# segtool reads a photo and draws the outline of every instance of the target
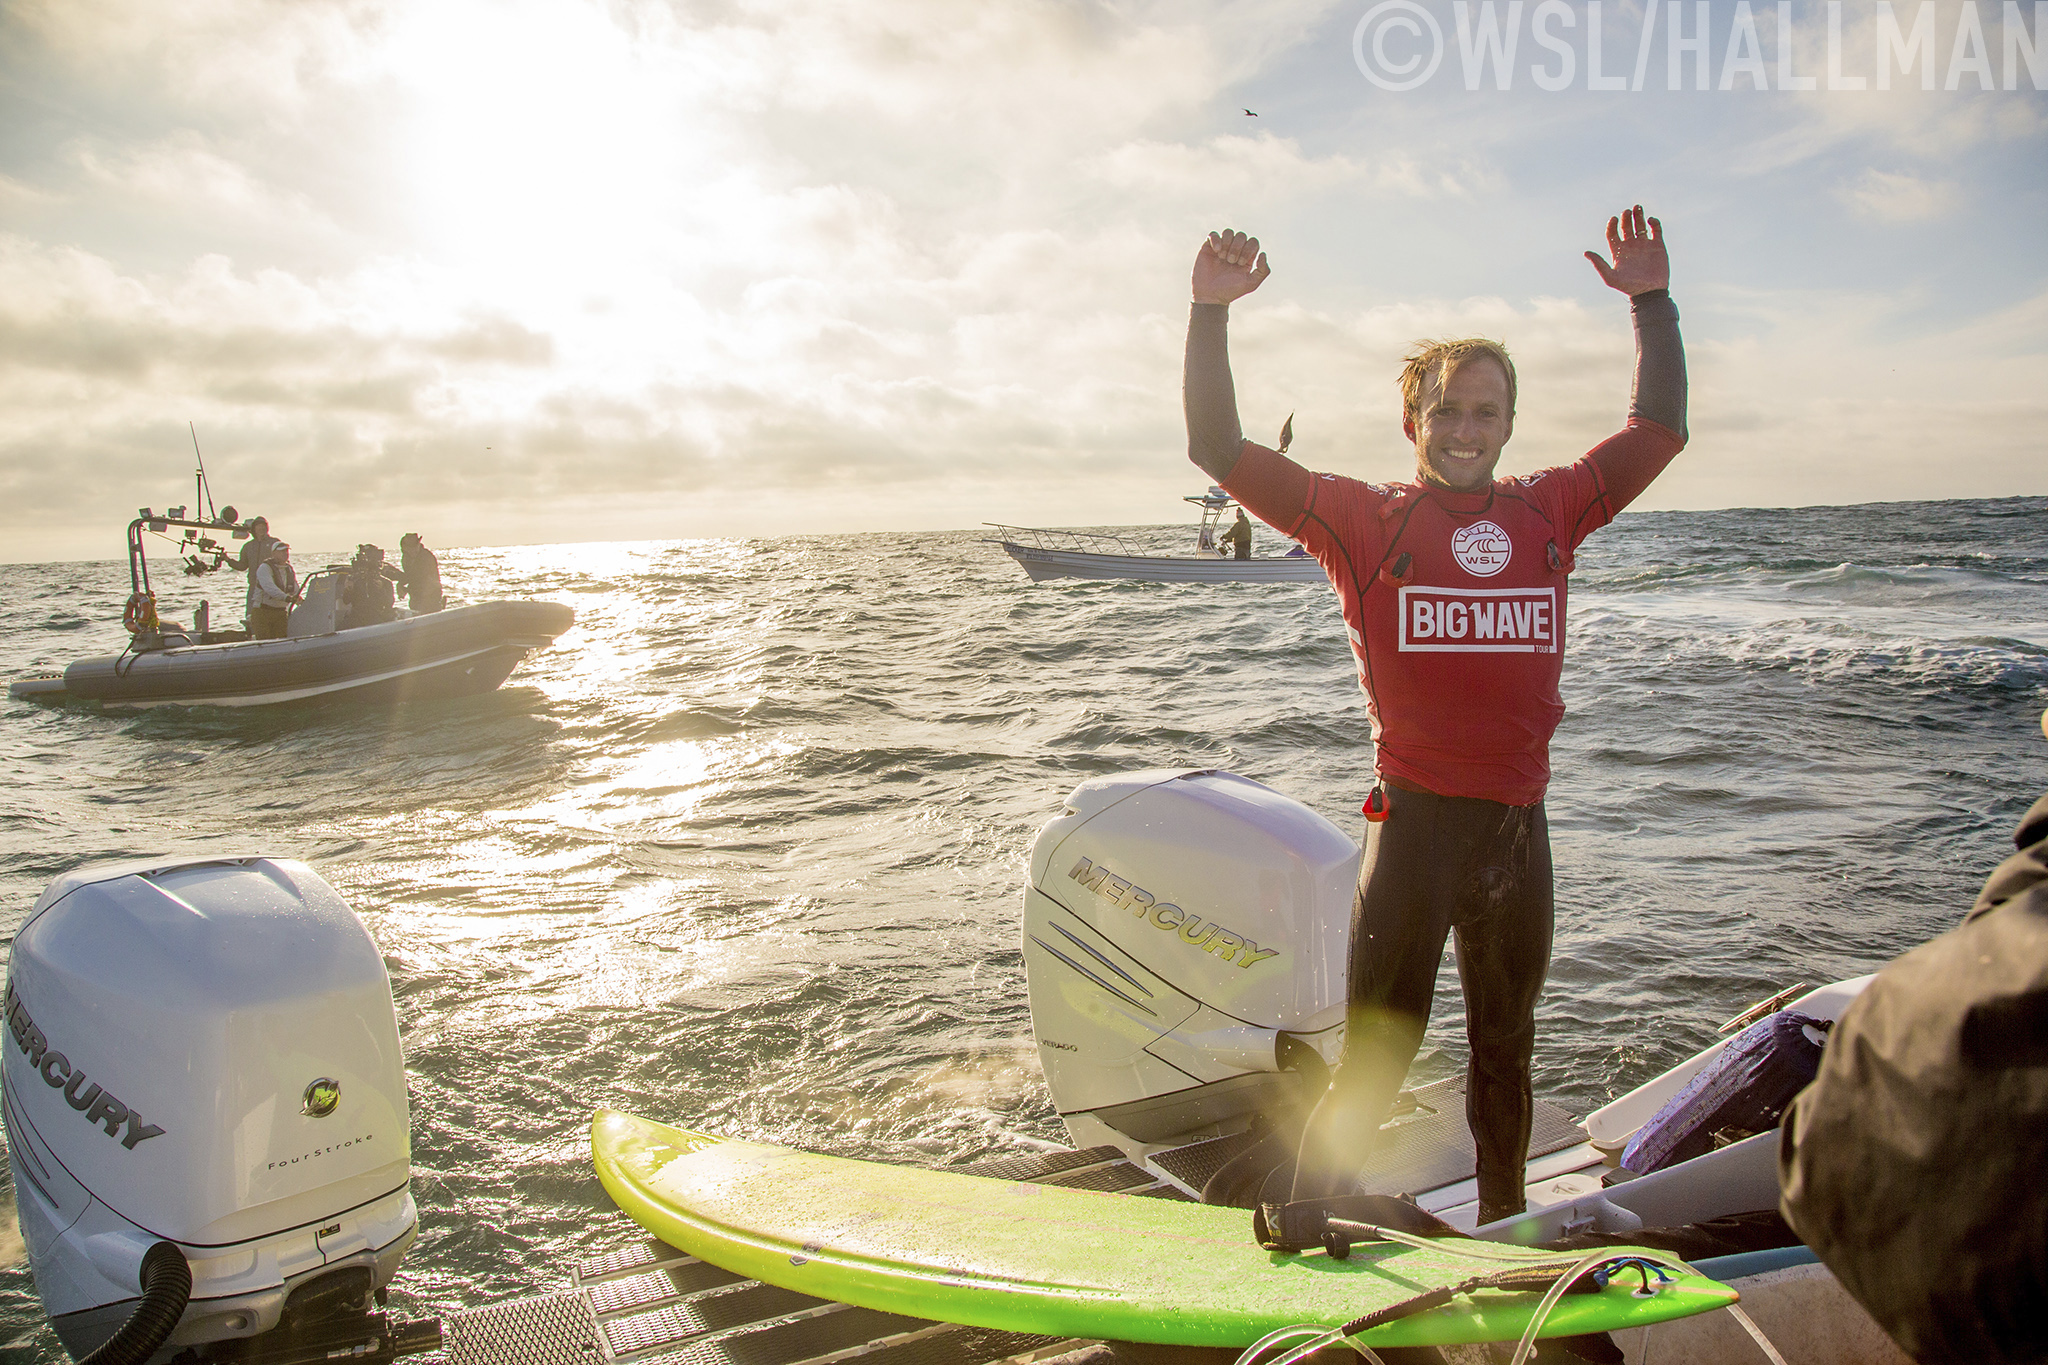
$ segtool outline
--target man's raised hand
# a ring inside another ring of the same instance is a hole
[[[1192,276],[1193,299],[1195,303],[1226,304],[1255,290],[1270,274],[1270,268],[1256,238],[1227,229],[1219,233],[1212,233],[1199,251]]]
[[[1584,253],[1608,286],[1631,296],[1669,287],[1669,264],[1660,221],[1655,218],[1646,218],[1642,207],[1638,204],[1607,223],[1607,242],[1614,262],[1611,266],[1597,252]]]

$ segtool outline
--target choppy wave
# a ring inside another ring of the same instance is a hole
[[[0,721],[0,931],[12,932],[47,879],[87,858],[258,847],[311,861],[363,914],[389,961],[412,1070],[417,1191],[426,1222],[400,1305],[431,1313],[532,1288],[557,1259],[619,1238],[586,1161],[585,1124],[597,1104],[856,1155],[944,1163],[1061,1141],[1030,1045],[1016,932],[1025,850],[1073,784],[1099,772],[1177,764],[1230,768],[1284,790],[1350,829],[1371,778],[1365,718],[1330,592],[1312,585],[1033,584],[976,533],[458,550],[443,559],[455,595],[553,597],[577,608],[579,626],[490,697],[397,711],[114,713],[8,704]],[[1552,798],[1561,920],[1537,1063],[1543,1092],[1580,1112],[1697,1048],[1717,1021],[1783,985],[1864,972],[1957,920],[2048,771],[2036,717],[2048,702],[2048,499],[1626,516],[1581,551]],[[12,675],[116,646],[125,576],[115,564],[15,566],[1,589],[0,660]],[[60,1361],[21,1266],[0,1272],[0,1340],[27,1361]],[[1419,1079],[1460,1065],[1462,1015],[1448,962]],[[1184,531],[1141,527],[1126,533],[1155,550],[1179,545]]]

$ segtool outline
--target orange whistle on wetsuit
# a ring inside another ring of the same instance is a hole
[[[1390,811],[1383,788],[1376,786],[1360,810],[1369,823],[1382,823],[1388,818]]]

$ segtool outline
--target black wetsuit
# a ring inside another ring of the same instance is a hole
[[[1345,1054],[1303,1135],[1293,1190],[1296,1199],[1347,1192],[1423,1038],[1445,941],[1454,932],[1468,1016],[1467,1114],[1475,1141],[1482,1222],[1520,1211],[1529,1131],[1535,1008],[1547,971],[1554,916],[1551,860],[1542,794],[1547,777],[1547,730],[1540,738],[1541,766],[1510,801],[1424,790],[1416,770],[1443,768],[1446,786],[1465,778],[1455,754],[1406,751],[1397,763],[1389,749],[1415,740],[1397,716],[1378,737],[1386,820],[1368,823],[1352,922]],[[1334,529],[1343,495],[1280,456],[1242,439],[1228,364],[1224,306],[1196,304],[1190,321],[1185,392],[1191,460],[1276,528],[1317,550],[1346,603],[1393,589],[1372,586],[1375,562],[1399,586],[1409,571],[1398,535],[1380,552]],[[1579,537],[1637,496],[1684,442],[1686,381],[1676,310],[1665,290],[1632,299],[1638,353],[1629,427],[1644,439],[1611,439],[1567,472],[1598,493],[1599,516],[1549,544],[1560,585]],[[1419,498],[1443,500],[1436,492],[1369,485],[1353,501],[1379,506],[1377,521],[1408,528]],[[1424,710],[1475,705],[1471,696],[1450,691],[1425,697]],[[1362,664],[1374,630],[1386,629],[1376,620],[1350,623]],[[1307,508],[1289,525],[1275,519],[1272,508]],[[1257,469],[1229,484],[1242,456]],[[1459,654],[1477,669],[1491,656]],[[1562,653],[1561,621],[1551,643]],[[1339,581],[1340,565],[1359,580]],[[1376,726],[1386,699],[1375,698]],[[1408,776],[1386,776],[1390,764]]]
[[[1381,790],[1388,819],[1367,824],[1346,969],[1349,994],[1345,1056],[1304,1135],[1293,1198],[1348,1193],[1364,1154],[1361,1137],[1379,1126],[1423,1040],[1446,940],[1455,930],[1457,965],[1468,1012],[1467,1116],[1477,1151],[1481,1205],[1488,1210],[1519,1206],[1532,1108],[1530,1071],[1535,1035],[1534,1010],[1547,972],[1554,920],[1551,856],[1544,808],[1414,791],[1387,784]]]

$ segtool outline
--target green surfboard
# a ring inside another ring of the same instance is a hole
[[[1303,1322],[1331,1326],[1504,1266],[1443,1250],[1369,1244],[1354,1247],[1348,1259],[1265,1251],[1251,1239],[1249,1214],[1241,1210],[858,1161],[686,1131],[614,1111],[598,1110],[592,1124],[593,1163],[606,1191],[631,1218],[665,1242],[727,1270],[812,1296],[914,1317],[1016,1332],[1179,1345],[1241,1347],[1280,1327]],[[1563,1296],[1543,1326],[1543,1337],[1643,1326],[1727,1306],[1737,1293],[1699,1275],[1679,1274],[1655,1296],[1636,1298],[1630,1273],[1598,1292]],[[1483,1289],[1362,1334],[1371,1346],[1437,1345],[1520,1339],[1541,1295]]]

